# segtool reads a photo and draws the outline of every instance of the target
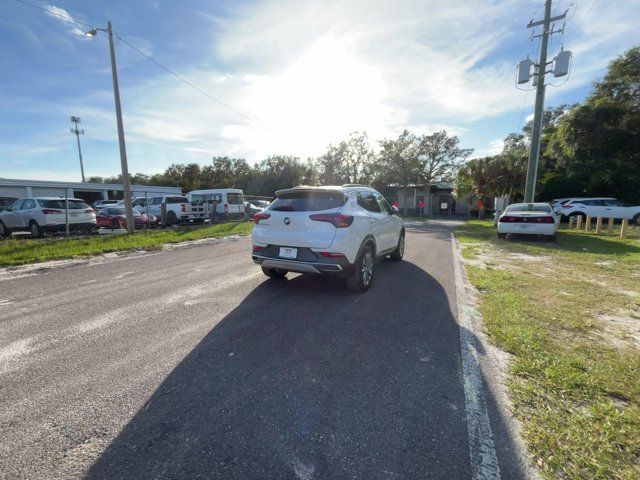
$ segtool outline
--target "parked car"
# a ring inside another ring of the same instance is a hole
[[[153,215],[161,219],[162,205],[166,204],[166,224],[171,225],[181,222],[196,221],[202,221],[203,217],[192,210],[191,204],[186,196],[180,196],[173,195],[169,196],[161,196],[149,197],[145,209],[145,214],[148,209],[149,214]]]
[[[97,226],[110,229],[126,229],[127,225],[126,212],[125,208],[118,205],[106,207],[96,214]],[[133,208],[134,224],[135,228],[143,228],[150,223],[150,219],[145,215]]]
[[[640,206],[632,206],[613,198],[599,197],[601,198],[574,198],[562,205],[561,211],[563,219],[567,219],[573,216],[589,216],[593,218],[601,217],[606,218],[623,219],[627,219],[635,224],[640,224]]]
[[[560,213],[562,206],[563,205],[569,201],[573,199],[571,198],[562,198],[558,199],[554,199],[550,202],[549,202],[552,208],[555,213]]]
[[[37,197],[21,199],[15,202],[6,210],[0,213],[0,236],[7,235],[14,231],[30,231],[33,237],[40,237],[45,232],[64,231],[66,222],[65,207],[65,199],[57,197]],[[97,229],[96,216],[94,210],[81,199],[68,199],[68,211],[69,229],[75,231],[81,230],[88,231],[93,231]]]
[[[265,209],[250,202],[245,202],[245,212],[248,218],[253,218],[253,216],[257,213],[261,212]]]
[[[558,216],[553,211],[551,207],[548,203],[516,203],[508,206],[498,219],[497,226],[497,236],[500,238],[505,238],[507,234],[538,235],[543,235],[552,240],[556,240],[559,221]]]
[[[266,200],[253,200],[251,203],[256,206],[259,207],[263,208],[263,209],[268,207],[271,202],[270,202]]]
[[[0,197],[0,212],[4,211],[5,210],[14,203],[18,200],[18,198],[10,197]]]
[[[399,262],[404,254],[405,228],[402,220],[381,194],[369,187],[348,185],[341,187],[297,187],[276,192],[276,199],[262,212],[255,214],[252,236],[253,251],[252,260],[261,266],[265,276],[282,279],[289,272],[324,274],[336,274],[346,277],[348,286],[352,291],[361,292],[368,290],[374,278],[376,261],[387,256]]]
[[[119,200],[97,200],[93,202],[92,207],[97,211],[107,206],[113,205],[117,205],[119,202]]]
[[[218,189],[196,190],[189,192],[187,196],[192,205],[194,213],[203,217],[209,214],[209,209],[213,201],[217,201],[217,206],[216,211],[219,217],[224,216],[230,219],[242,219],[246,218],[245,204],[243,191],[239,189],[226,188],[228,189]]]
[[[146,197],[135,197],[133,198],[132,199],[132,207],[137,210],[141,213],[145,213],[145,209],[148,198]],[[117,206],[121,206],[121,207],[125,206],[125,200],[123,199],[118,201]]]

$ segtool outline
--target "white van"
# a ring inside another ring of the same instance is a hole
[[[242,190],[238,189],[208,189],[204,190],[195,190],[188,193],[187,197],[192,205],[193,212],[198,212],[201,208],[203,215],[205,211],[214,200],[217,202],[217,212],[219,216],[227,215],[229,219],[243,219],[246,217],[245,212],[244,195]]]

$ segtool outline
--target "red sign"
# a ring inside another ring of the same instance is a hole
[[[423,208],[425,207],[425,203],[421,201],[422,202],[418,202],[417,204],[418,208],[422,209]]]

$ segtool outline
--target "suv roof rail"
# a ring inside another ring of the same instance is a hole
[[[345,184],[341,186],[343,187],[369,187],[366,185],[354,183],[350,183],[352,184]]]

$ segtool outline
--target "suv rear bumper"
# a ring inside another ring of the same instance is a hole
[[[265,257],[259,255],[253,254],[252,258],[255,263],[260,265],[264,268],[268,268],[277,269],[300,273],[327,274],[339,274],[345,272],[348,267],[339,264],[316,262],[305,262],[299,261]]]
[[[264,268],[269,268],[301,273],[328,274],[342,274],[347,272],[351,269],[352,265],[346,257],[323,257],[309,248],[303,247],[298,247],[297,259],[288,259],[279,257],[280,246],[276,245],[268,245],[258,250],[253,250],[252,255],[252,260]]]

